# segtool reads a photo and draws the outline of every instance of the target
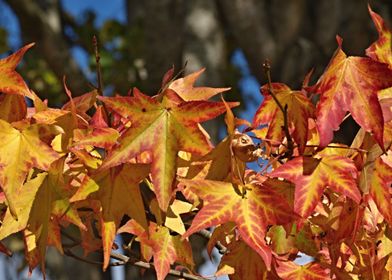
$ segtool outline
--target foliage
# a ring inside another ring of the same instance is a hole
[[[193,87],[201,71],[177,80],[171,69],[164,77],[161,90],[151,98],[135,88],[129,96],[102,97],[102,86],[75,99],[63,83],[70,101],[60,109],[51,108],[29,89],[15,68],[32,44],[28,45],[0,62],[0,184],[2,188],[0,240],[20,232],[25,244],[25,255],[30,271],[38,265],[45,271],[45,254],[47,246],[55,246],[61,253],[87,261],[89,252],[103,251],[103,270],[111,265],[111,258],[143,267],[154,267],[159,280],[182,271],[182,278],[203,279],[195,273],[189,236],[196,233],[209,237],[208,252],[215,246],[224,254],[216,275],[228,274],[233,279],[387,279],[392,273],[391,243],[392,206],[390,185],[392,181],[392,76],[391,33],[380,16],[368,9],[379,32],[379,39],[366,50],[367,57],[346,56],[342,48],[342,40],[337,38],[338,48],[326,70],[315,85],[309,86],[306,80],[301,90],[291,90],[287,85],[270,82],[261,89],[265,99],[255,114],[252,124],[234,117],[230,109],[239,103],[207,100],[229,89],[221,88]],[[227,137],[214,147],[200,124],[226,112]],[[350,147],[333,142],[333,133],[350,114],[361,127]],[[116,234],[135,237],[127,247],[129,257],[114,253]],[[301,266],[293,262],[300,251],[314,258],[311,263]],[[76,246],[83,247],[86,257],[76,256],[71,249]],[[260,171],[249,169],[246,163],[256,161],[262,166]],[[10,254],[6,246],[0,243],[0,251]],[[27,107],[25,96],[33,101],[33,107]],[[206,233],[205,228],[214,228],[212,234]],[[269,66],[267,62],[264,67],[269,77]],[[256,145],[252,139],[259,139],[262,143]],[[74,243],[63,243],[66,238]]]

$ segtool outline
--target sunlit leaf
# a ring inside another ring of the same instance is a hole
[[[131,120],[132,125],[118,140],[120,144],[113,149],[103,163],[102,169],[108,168],[128,161],[139,154],[144,151],[150,151],[152,154],[152,159],[151,170],[153,187],[161,209],[166,211],[172,196],[173,187],[172,186],[176,171],[176,162],[178,151],[185,151],[197,154],[206,154],[211,148],[208,139],[197,123],[211,119],[224,112],[225,112],[225,105],[220,102],[197,101],[183,102],[177,103],[168,98],[164,97],[162,102],[147,96],[135,89],[133,97],[100,98],[106,105],[109,109],[114,111]],[[237,104],[231,103],[231,107]]]
[[[384,148],[383,137],[383,132],[384,122],[380,105],[377,94],[379,90],[392,86],[392,70],[386,65],[375,61],[369,58],[348,56],[341,50],[341,39],[338,38],[339,46],[324,73],[316,85],[317,91],[320,95],[320,101],[317,106],[317,124],[320,136],[320,145],[325,146],[333,139],[333,131],[338,129],[347,111],[349,111],[356,122],[364,128],[367,132],[372,132],[379,145]]]
[[[287,85],[279,83],[272,83],[272,89],[273,93],[281,105],[283,110],[287,106],[288,125],[292,132],[293,138],[299,146],[301,154],[304,150],[308,135],[308,119],[314,116],[315,107],[309,99],[308,99],[303,91],[292,91]],[[265,85],[260,89],[265,98],[255,114],[253,121],[253,126],[258,126],[262,124],[268,124],[268,130],[265,137],[270,140],[278,143],[283,141],[284,133],[284,121],[283,112],[269,92],[268,85]]]
[[[169,89],[174,90],[180,97],[186,101],[207,100],[212,97],[219,93],[224,92],[230,90],[230,88],[222,88],[200,87],[194,87],[194,84],[199,77],[205,70],[205,68],[203,68],[196,72],[192,73],[188,75],[183,78],[178,79],[174,81],[169,85]]]
[[[368,9],[379,35],[378,40],[371,45],[367,50],[366,48],[366,54],[373,59],[380,62],[388,64],[391,69],[392,67],[392,35],[391,31],[387,26],[381,16],[373,11],[369,4]]]
[[[16,94],[29,97],[29,98],[34,99],[34,96],[30,92],[26,84],[23,79],[15,70],[16,67],[20,62],[24,55],[26,51],[34,45],[34,42],[25,46],[6,58],[0,59],[0,92],[5,93],[12,94]]]
[[[357,176],[357,170],[352,160],[344,157],[331,155],[332,156],[325,156],[320,159],[305,157],[298,157],[284,164],[272,172],[270,176],[284,178],[295,183],[296,187],[295,191],[294,206],[295,212],[305,218],[309,216],[316,206],[324,190],[327,186],[333,190],[350,198],[359,203],[361,196],[355,180]]]
[[[204,202],[203,207],[195,217],[191,226],[183,236],[186,237],[199,230],[209,227],[228,222],[235,222],[242,238],[246,243],[260,255],[268,268],[270,268],[272,259],[271,250],[266,244],[264,239],[268,225],[283,224],[287,222],[294,217],[289,206],[283,197],[274,192],[262,185],[249,185],[242,186],[226,182],[207,180],[181,180],[182,189],[188,189],[200,197]]]
[[[8,123],[0,119],[0,184],[6,195],[8,206],[10,207],[11,213],[16,214],[13,204],[13,198],[16,193],[17,189],[21,187],[30,169],[34,167],[44,170],[48,170],[51,163],[60,157],[56,152],[40,139],[40,129],[39,125],[33,125],[21,131],[14,128]]]

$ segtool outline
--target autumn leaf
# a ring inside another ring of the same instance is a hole
[[[15,211],[18,216],[18,220],[14,219],[9,209],[7,211],[2,221],[3,226],[0,227],[0,240],[1,240],[14,233],[21,231],[26,228],[30,214],[34,199],[38,191],[45,179],[48,173],[40,173],[34,178],[28,181],[24,184],[23,189],[16,190],[16,196],[18,199],[14,202]]]
[[[219,93],[224,92],[230,90],[230,88],[222,88],[200,87],[194,87],[194,84],[199,77],[205,70],[205,68],[203,68],[196,72],[192,73],[188,75],[183,78],[178,79],[174,81],[169,85],[169,89],[175,91],[182,99],[186,101],[207,100],[212,97]]]
[[[371,180],[369,193],[373,199],[376,204],[378,209],[381,213],[386,221],[392,226],[392,212],[391,195],[390,188],[392,180],[392,166],[391,166],[384,162],[382,158],[376,158],[374,165],[374,169]]]
[[[380,103],[378,99],[377,92],[382,89],[392,86],[392,70],[385,65],[368,58],[348,56],[341,49],[342,40],[338,38],[339,46],[324,73],[316,85],[316,90],[320,95],[320,100],[317,107],[317,125],[320,136],[320,146],[324,147],[333,139],[333,131],[338,129],[347,111],[349,111],[356,122],[367,131],[373,133],[375,138],[381,147],[384,148],[383,137],[383,131],[384,123]]]
[[[194,265],[193,261],[192,252],[189,241],[181,238],[181,235],[171,235],[169,229],[163,226],[159,226],[151,222],[147,233],[140,225],[133,220],[130,220],[118,230],[118,233],[127,232],[136,235],[143,246],[149,247],[152,251],[154,266],[158,280],[164,280],[170,270],[170,266],[176,262],[179,262],[187,266],[192,269]]]
[[[59,225],[60,221],[65,221],[70,222],[78,226],[81,230],[86,230],[86,228],[80,219],[76,209],[69,202],[66,191],[63,176],[63,160],[61,159],[53,163],[48,173],[41,173],[35,178],[27,182],[17,193],[15,200],[16,212],[18,220],[14,219],[9,208],[6,212],[0,232],[0,240],[12,234],[24,230],[28,243],[29,248],[26,252],[30,270],[34,268],[37,264],[41,263],[41,270],[45,273],[45,262],[46,248],[49,242],[56,246],[59,251],[62,252],[61,237]]]
[[[294,211],[306,219],[309,216],[316,206],[327,186],[333,190],[350,198],[359,203],[361,196],[355,180],[358,172],[352,160],[345,157],[334,155],[328,155],[320,159],[307,157],[299,157],[287,162],[270,173],[271,177],[278,177],[283,178],[295,183]]]
[[[282,279],[289,280],[326,280],[331,279],[328,270],[323,268],[318,264],[314,262],[301,266],[296,264],[293,262],[285,262],[281,261],[276,268],[278,274]]]
[[[6,58],[0,59],[0,92],[10,94],[16,94],[28,97],[34,100],[34,95],[31,94],[26,84],[23,79],[15,70],[16,66],[18,65],[26,51],[34,45],[34,42],[25,46]]]
[[[19,121],[25,118],[27,113],[27,106],[24,97],[20,95],[10,94],[1,94],[0,97],[0,119],[4,120],[10,123],[17,121]]]
[[[201,155],[206,154],[212,148],[206,136],[199,126],[199,123],[213,118],[225,111],[225,104],[218,102],[198,101],[182,102],[176,103],[171,99],[164,97],[162,102],[143,94],[135,88],[133,97],[117,97],[111,98],[99,97],[108,108],[131,120],[132,125],[118,140],[120,144],[114,147],[102,165],[101,169],[105,169],[128,161],[139,154],[144,151],[150,151],[152,155],[151,171],[154,190],[157,197],[160,208],[164,211],[166,211],[172,196],[172,185],[176,172],[176,163],[179,150]],[[238,104],[230,103],[231,107]]]
[[[279,83],[272,83],[272,90],[280,104],[284,107],[287,106],[288,122],[289,127],[292,131],[293,138],[298,145],[301,153],[304,151],[308,136],[308,119],[313,117],[315,109],[311,101],[308,99],[303,91],[292,91],[287,85]],[[253,121],[253,126],[256,127],[263,124],[268,124],[268,130],[266,136],[266,138],[274,143],[281,143],[284,136],[284,132],[283,128],[284,124],[284,120],[283,113],[269,92],[268,85],[264,85],[261,89],[261,91],[264,96],[264,100],[255,113]]]
[[[101,202],[101,231],[104,254],[104,261],[103,268],[106,269],[109,263],[110,255],[116,232],[123,216],[126,215],[134,219],[145,228],[147,228],[147,224],[143,202],[138,183],[148,175],[149,169],[149,165],[133,164],[125,164],[123,166],[107,170],[90,177],[86,176],[78,190],[70,200],[72,202],[83,200],[90,197]]]
[[[240,280],[245,279],[250,280],[269,279],[271,278],[266,278],[268,273],[266,267],[263,263],[263,261],[259,255],[253,250],[243,241],[234,241],[233,243],[229,244],[228,248],[229,250],[227,254],[223,255],[217,271],[216,276],[220,276],[228,273],[227,272],[229,266],[232,270],[228,272],[230,272],[229,277],[230,280]]]
[[[280,224],[284,224],[290,221],[294,216],[284,198],[262,185],[250,184],[242,186],[226,182],[207,180],[191,180],[181,179],[180,183],[182,190],[189,190],[199,196],[203,201],[203,207],[194,218],[191,226],[183,236],[184,238],[199,230],[232,221],[235,222],[242,238],[248,245],[258,253],[265,263],[268,268],[270,268],[272,259],[271,250],[266,244],[264,239],[268,225]]]
[[[392,34],[390,29],[386,25],[382,17],[371,9],[370,5],[368,5],[368,9],[374,23],[378,32],[379,36],[378,40],[371,45],[366,51],[366,55],[377,61],[388,64],[391,69],[392,67]]]
[[[21,187],[28,172],[34,167],[43,170],[48,170],[51,163],[60,157],[55,151],[40,139],[40,131],[41,129],[39,125],[33,125],[21,131],[14,128],[8,123],[0,119],[0,184],[6,195],[7,202],[12,214],[16,214],[13,202],[17,189]]]
[[[106,127],[107,128],[101,128],[79,129],[74,129],[74,144],[71,146],[81,148],[79,147],[92,146],[99,147],[109,149],[115,144],[117,139],[118,139],[119,135],[118,131],[112,128]]]

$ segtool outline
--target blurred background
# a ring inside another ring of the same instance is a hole
[[[264,83],[262,63],[267,57],[272,65],[272,80],[286,83],[293,88],[299,88],[305,75],[314,67],[313,83],[323,71],[337,46],[335,37],[338,33],[344,40],[343,47],[348,55],[363,55],[366,48],[378,37],[367,10],[368,3],[391,26],[392,0],[367,1],[363,0],[291,0],[146,0],[0,0],[0,58],[8,55],[28,42],[35,42],[36,46],[27,53],[19,70],[32,89],[42,98],[48,100],[51,106],[60,107],[66,100],[61,80],[65,76],[74,97],[92,90],[92,84],[96,84],[95,65],[92,39],[95,34],[99,39],[105,95],[126,94],[134,85],[152,96],[159,90],[163,74],[174,65],[178,72],[186,63],[185,74],[206,67],[205,71],[198,83],[214,87],[232,87],[232,91],[224,96],[228,100],[239,100],[243,103],[238,114],[250,120],[262,100],[257,88]],[[49,279],[125,279],[139,279],[138,269],[128,266],[118,272],[101,273],[99,268],[51,253],[48,258]],[[15,258],[9,267],[3,257],[0,265],[0,279],[21,279],[12,270],[21,269],[22,257],[16,263]],[[205,257],[196,253],[198,265],[204,264]],[[218,129],[209,129],[213,137],[218,138]],[[144,279],[151,279],[151,273],[147,273]]]

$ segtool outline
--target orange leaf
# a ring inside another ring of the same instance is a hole
[[[151,249],[154,260],[154,266],[158,280],[164,280],[170,270],[170,266],[176,262],[179,262],[186,265],[192,269],[194,265],[193,261],[192,252],[189,241],[187,240],[182,240],[180,235],[171,235],[169,229],[163,226],[158,226],[154,223],[150,223],[149,230],[147,233],[140,225],[133,220],[131,220],[119,229],[118,233],[127,232],[136,235],[141,243],[142,247],[147,247]]]
[[[86,199],[90,196],[94,199],[100,200],[101,206],[101,231],[104,255],[104,261],[103,268],[106,269],[109,263],[110,258],[110,254],[115,237],[116,232],[121,220],[125,214],[135,219],[141,225],[147,229],[147,224],[143,202],[138,183],[148,175],[149,165],[133,164],[126,164],[126,165],[101,172],[91,177],[86,176],[77,192],[71,199],[72,202]]]
[[[27,106],[23,96],[11,94],[1,94],[0,97],[0,119],[2,119],[10,123],[24,119],[26,116],[27,110]]]
[[[299,157],[287,162],[273,171],[270,176],[284,178],[295,183],[296,187],[295,191],[294,206],[294,211],[306,219],[309,216],[316,206],[324,190],[328,186],[333,190],[349,197],[359,204],[361,196],[355,180],[357,176],[357,170],[352,160],[345,157],[333,155],[329,155],[319,159],[304,157]]]
[[[152,155],[151,169],[153,186],[160,208],[166,212],[173,193],[172,185],[176,172],[176,163],[179,150],[201,155],[206,153],[210,150],[211,146],[207,137],[200,127],[198,123],[211,119],[226,111],[224,104],[220,102],[194,101],[177,103],[165,96],[161,102],[142,93],[135,89],[133,97],[126,97],[100,98],[108,108],[131,120],[132,125],[119,139],[119,145],[115,146],[103,163],[102,170],[128,161],[144,151],[150,151]],[[238,103],[230,103],[231,107]]]
[[[378,40],[371,45],[366,51],[366,55],[377,61],[388,64],[391,69],[392,67],[392,34],[390,29],[386,25],[382,17],[378,14],[372,11],[372,10],[369,4],[368,9],[373,21],[379,34]]]
[[[34,100],[34,95],[30,93],[30,91],[27,86],[23,79],[15,70],[16,66],[18,65],[26,51],[34,45],[34,42],[23,47],[13,54],[7,57],[0,60],[0,92],[11,94],[16,94],[28,97]]]
[[[283,107],[287,106],[288,110],[288,121],[289,128],[293,130],[292,134],[294,139],[299,146],[301,154],[304,150],[308,135],[308,119],[313,117],[314,113],[314,106],[302,91],[292,91],[287,85],[279,83],[272,83],[272,89],[277,99]],[[276,142],[282,142],[284,135],[282,127],[284,126],[284,121],[282,112],[268,91],[268,85],[264,85],[261,90],[265,98],[255,114],[253,121],[253,126],[256,127],[262,124],[269,124],[266,138]]]
[[[205,68],[203,68],[196,72],[192,73],[188,75],[183,78],[178,79],[174,81],[169,85],[169,89],[174,90],[182,99],[186,101],[207,100],[212,97],[219,93],[230,90],[230,88],[222,88],[200,87],[194,87],[194,84],[199,77],[205,70]]]
[[[232,221],[236,223],[241,236],[244,241],[261,256],[267,267],[270,268],[272,259],[271,250],[266,244],[264,239],[268,225],[280,224],[284,224],[290,221],[294,216],[284,198],[262,185],[256,184],[252,185],[248,184],[244,186],[232,184],[233,183],[208,180],[185,180],[180,180],[181,187],[185,190],[189,190],[199,196],[204,202],[203,207],[195,217],[190,228],[182,237],[186,237],[199,230]]]
[[[380,103],[378,99],[377,92],[382,89],[392,86],[392,70],[386,65],[375,61],[369,58],[357,57],[349,57],[341,50],[341,39],[338,37],[339,46],[323,75],[318,82],[316,86],[316,90],[321,96],[317,108],[317,124],[320,136],[320,146],[327,146],[333,137],[333,131],[338,129],[347,111],[349,111],[356,122],[363,127],[366,131],[373,132],[375,138],[381,147],[384,148],[383,139],[383,132],[384,122]]]
[[[223,255],[217,271],[216,276],[226,274],[227,268],[224,267],[229,267],[233,269],[229,275],[230,280],[240,280],[245,279],[250,280],[269,279],[271,278],[267,278],[267,270],[265,265],[264,265],[260,256],[245,243],[242,241],[236,241],[228,246],[229,250],[227,254]]]

